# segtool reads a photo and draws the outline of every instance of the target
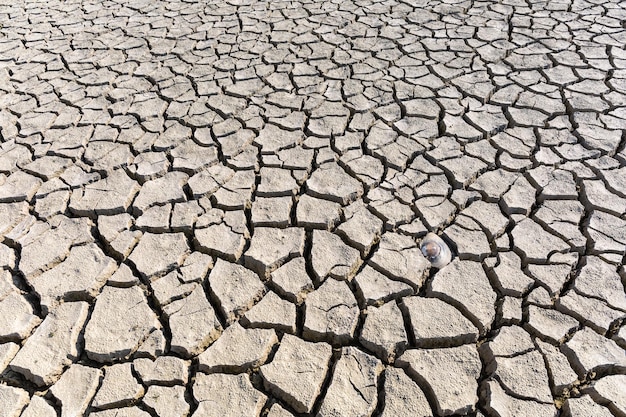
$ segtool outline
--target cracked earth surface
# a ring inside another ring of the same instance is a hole
[[[0,12],[0,416],[235,416],[560,416],[565,417],[626,416],[626,147],[626,2],[613,0],[389,1],[46,1],[2,1]],[[419,244],[429,230],[443,237],[455,253],[452,262],[438,271],[422,256]]]

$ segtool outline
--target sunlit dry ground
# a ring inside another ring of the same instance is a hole
[[[626,1],[228,1],[0,1],[0,416],[181,416],[501,416],[622,417],[626,415],[626,271]],[[418,245],[429,230],[441,235],[455,253],[452,263],[437,271],[422,255]]]

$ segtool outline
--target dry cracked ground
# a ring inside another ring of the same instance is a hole
[[[623,0],[383,1],[219,1],[1,0],[0,15],[0,416],[34,417],[337,416],[626,417],[626,47],[626,4]],[[418,245],[429,230],[442,236],[455,253],[452,263],[437,271],[422,255]]]

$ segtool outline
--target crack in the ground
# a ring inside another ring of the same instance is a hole
[[[403,1],[364,6],[353,4],[228,4],[219,9],[176,2],[161,5],[82,4],[65,8],[53,3],[37,8],[20,2],[0,7],[0,54],[0,77],[5,95],[0,101],[0,111],[9,116],[0,120],[0,208],[23,200],[37,224],[59,224],[57,219],[89,216],[95,220],[122,210],[135,222],[140,210],[133,208],[139,193],[112,210],[103,195],[88,210],[75,209],[86,184],[96,180],[39,172],[26,164],[43,156],[66,158],[87,173],[110,179],[113,170],[101,161],[109,161],[142,186],[148,180],[132,170],[132,160],[145,152],[164,152],[169,172],[182,171],[191,177],[209,168],[174,168],[173,144],[186,138],[173,137],[170,144],[157,142],[171,124],[191,130],[190,142],[200,147],[215,146],[216,166],[255,170],[249,205],[239,185],[216,182],[232,201],[207,193],[212,206],[230,211],[242,204],[246,229],[254,237],[253,213],[258,200],[262,167],[301,167],[284,227],[300,227],[297,208],[313,173],[328,162],[335,164],[365,193],[355,199],[383,223],[382,234],[393,233],[416,241],[430,228],[441,234],[456,254],[455,265],[477,259],[497,296],[493,306],[495,319],[480,335],[477,346],[492,340],[504,326],[521,326],[539,340],[545,336],[529,327],[532,291],[554,290],[538,279],[518,297],[521,319],[503,319],[506,296],[488,259],[512,251],[521,258],[520,270],[531,278],[530,268],[567,262],[571,269],[550,301],[549,309],[568,314],[557,300],[571,291],[620,313],[625,308],[598,295],[577,293],[576,280],[592,254],[615,267],[623,286],[626,254],[622,249],[625,215],[612,207],[596,207],[584,180],[598,179],[609,194],[626,199],[621,173],[626,162],[622,82],[626,53],[619,46],[619,9],[566,2],[548,7],[542,4],[411,4]],[[370,307],[360,282],[353,278],[346,283],[359,311],[353,337],[334,345],[332,361],[310,416],[320,411],[342,352],[336,348],[351,346],[392,366],[360,341]],[[90,233],[102,254],[131,269],[160,323],[166,340],[165,354],[171,355],[172,330],[148,278],[92,225]],[[30,279],[19,268],[25,256],[20,236],[13,239],[4,219],[17,213],[1,211],[0,238],[15,254],[15,268],[7,267],[14,285],[40,320],[46,315]],[[401,297],[392,290],[375,304],[395,303],[400,310],[410,349],[419,346],[404,298],[429,296],[438,270],[426,272],[421,286],[404,276],[394,276],[389,285],[407,283],[414,292]],[[155,201],[151,208],[171,206],[164,226],[131,226],[129,230],[160,234],[181,233],[191,253],[199,249],[195,219],[173,231],[174,203]],[[504,198],[518,192],[517,179],[501,189],[487,181],[493,172],[515,173],[534,188],[531,204],[510,208]],[[583,207],[579,221],[566,223],[584,237],[584,243],[574,243],[557,218],[562,214],[552,205],[547,219],[539,216],[541,208],[563,200],[578,201]],[[442,173],[448,188],[439,194],[401,193],[402,179],[418,172],[430,179]],[[515,227],[527,218],[537,226],[537,232],[566,242],[569,249],[546,248],[543,256],[532,255],[532,236],[520,236]],[[574,177],[576,195],[560,192],[544,194],[545,188],[558,189],[558,180],[539,185],[533,170],[543,166],[566,170]],[[496,233],[478,219],[461,214],[479,200],[494,205],[508,223]],[[216,125],[223,120],[250,131],[256,139],[231,152]],[[266,390],[258,369],[247,372],[254,388],[269,397],[259,412],[265,417],[275,403],[297,416],[292,403]],[[304,226],[304,270],[316,292],[329,277],[317,277],[313,264],[313,227]],[[388,278],[390,271],[371,260],[382,253],[379,233],[360,257],[356,278],[369,267]],[[579,396],[607,372],[570,383],[566,393],[553,399],[557,416],[569,396]],[[60,201],[55,215],[47,216],[34,205],[61,188],[60,183],[70,189],[69,201]],[[490,416],[494,399],[481,389],[493,376],[482,363],[475,408]],[[31,395],[41,390],[10,368],[0,375],[0,380]],[[206,277],[200,277],[203,292],[223,329],[229,324]],[[476,254],[472,242],[450,241],[449,229],[454,226],[459,233],[484,236],[489,248]],[[370,194],[380,188],[393,197],[390,202],[408,207],[410,215],[389,216],[384,202]],[[352,237],[338,227],[347,221],[348,199],[329,231],[350,249]],[[200,408],[192,393],[199,365],[194,357],[184,393],[192,415]],[[99,161],[84,155],[87,144],[97,140],[125,145],[103,153]],[[365,155],[382,169],[382,176],[360,172],[347,152]],[[604,338],[622,347],[624,318],[611,319]],[[480,321],[465,304],[445,294],[437,294],[480,328]],[[295,337],[303,338],[307,299],[295,306]],[[27,180],[10,185],[24,171],[42,181],[42,194],[30,194]],[[379,375],[375,417],[385,413],[385,371]],[[433,410],[438,400],[425,377],[410,375],[426,393],[427,402]],[[61,133],[86,126],[112,126],[113,133],[94,128],[84,139]],[[88,301],[92,315],[96,297],[72,291],[58,301]],[[104,365],[88,359],[80,338],[78,363],[100,369]],[[514,135],[509,143],[498,136],[512,130],[532,132],[532,140]],[[240,253],[230,260],[242,265],[253,240],[247,237]],[[71,250],[89,243],[81,243],[42,269],[49,270],[63,264]],[[406,262],[398,251],[388,250],[390,265]],[[431,220],[426,210],[448,210],[447,218]],[[197,200],[189,184],[183,184],[183,201]],[[343,200],[338,191],[314,195],[332,201]],[[264,283],[284,301],[289,301],[271,279]],[[441,138],[458,145],[452,152],[436,145]],[[504,387],[504,394],[518,401],[533,401]],[[214,106],[213,96],[241,102]],[[563,336],[566,344],[583,328],[582,324]],[[137,400],[138,407],[153,417],[158,412]],[[313,159],[306,163],[299,150],[313,151]],[[547,357],[543,355],[551,387],[554,383]],[[433,168],[416,169],[421,156]],[[440,196],[438,206],[418,199]],[[570,24],[572,17],[585,15],[590,14],[577,25]],[[296,123],[283,119],[301,111]],[[279,345],[274,346],[266,363],[271,363]],[[154,262],[174,248],[154,254]],[[476,165],[462,166],[470,155]],[[122,250],[132,253],[135,240]],[[461,224],[470,217],[477,226]],[[408,106],[426,106],[413,113]],[[93,26],[77,23],[96,20]]]

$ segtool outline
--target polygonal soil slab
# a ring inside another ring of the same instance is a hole
[[[100,289],[116,269],[116,262],[104,254],[101,249],[94,244],[86,245],[73,247],[65,261],[30,281],[34,289],[41,299],[41,304],[47,310],[54,306],[61,300],[67,298],[94,298]]]
[[[247,267],[255,271],[262,277],[266,277],[286,261],[291,258],[302,256],[304,249],[304,229],[300,228],[291,228],[281,229],[260,227],[255,229],[251,241],[250,247],[246,252],[244,256],[244,260]]]
[[[129,207],[135,195],[140,189],[140,185],[127,176],[123,169],[113,171],[108,177],[94,183],[86,185],[84,190],[75,190],[72,194],[69,205],[70,210],[75,213],[82,216],[110,215],[122,213]]]
[[[214,343],[205,351],[198,356],[200,371],[207,373],[224,372],[232,372],[234,373],[245,372],[248,368],[260,366],[267,358],[273,345],[279,342],[275,332],[269,329],[245,329],[238,323],[234,323],[225,330],[218,340]]]
[[[164,313],[168,319],[172,335],[171,338],[171,347],[172,351],[188,356],[196,355],[203,351],[207,346],[219,337],[222,327],[212,306],[207,299],[203,287],[199,284],[193,292],[183,299],[175,301],[167,305],[164,309]]]
[[[478,353],[473,345],[465,345],[459,347],[416,350],[408,350],[396,360],[397,364],[405,368],[410,375],[421,382],[430,392],[434,400],[439,414],[446,415],[471,412],[478,401],[476,394],[478,385],[477,380],[480,375],[482,366]]]
[[[277,352],[271,363],[261,366],[260,371],[265,387],[275,395],[288,403],[299,413],[309,413],[322,387],[328,368],[332,352],[331,346],[325,343],[313,343],[304,341],[294,336],[285,335]]]
[[[78,340],[88,313],[88,304],[84,302],[70,302],[61,304],[48,314],[42,323],[28,339],[24,345],[11,362],[9,366],[13,371],[20,373],[39,386],[52,384],[60,377],[64,367],[68,365],[78,358]]]
[[[343,347],[342,355],[335,367],[331,383],[318,413],[319,417],[327,417],[339,415],[343,416],[370,415],[376,407],[377,401],[377,385],[378,377],[383,369],[382,363],[376,358],[353,347]]]
[[[151,279],[156,276],[163,275],[176,267],[180,266],[183,262],[189,250],[187,239],[183,233],[160,234],[145,233],[138,244],[129,257],[141,274],[147,278]]]
[[[159,329],[161,326],[156,315],[149,306],[146,298],[142,290],[137,286],[126,289],[122,288],[106,287],[98,297],[91,317],[85,331],[85,350],[89,358],[101,362],[110,362],[125,358],[134,352],[153,330]]]
[[[316,341],[325,340],[338,343],[346,343],[353,337],[358,319],[359,311],[356,299],[345,282],[332,279],[328,279],[318,289],[307,296],[304,328],[303,335]]]
[[[243,266],[218,259],[208,278],[211,291],[219,305],[220,310],[229,323],[233,321],[252,307],[254,303],[261,299],[266,291],[264,284],[260,280],[258,275]]]
[[[262,408],[267,398],[264,394],[256,390],[252,385],[247,374],[232,375],[220,374],[212,374],[208,375],[199,373],[197,376],[193,386],[193,395],[195,399],[199,404],[193,416],[219,417],[229,415],[235,415],[243,417],[259,417]]]

